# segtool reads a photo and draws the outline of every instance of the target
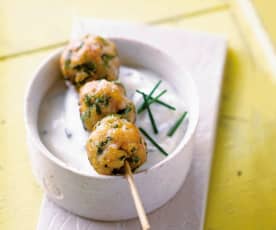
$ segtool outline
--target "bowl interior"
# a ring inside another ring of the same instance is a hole
[[[185,144],[191,137],[195,131],[198,120],[198,98],[195,86],[191,77],[174,62],[172,58],[155,48],[146,44],[136,41],[119,38],[114,38],[112,39],[116,44],[122,64],[127,66],[138,67],[149,69],[158,74],[163,79],[170,83],[179,96],[179,100],[185,102],[185,106],[188,110],[189,114],[189,121],[187,129],[181,141],[174,151],[166,158],[152,167],[145,170],[153,170],[172,158],[175,154],[179,154],[183,148]],[[65,168],[72,171],[76,171],[73,168],[69,167],[48,150],[41,141],[38,129],[38,116],[41,102],[47,92],[61,75],[59,65],[59,58],[62,51],[58,50],[43,62],[38,68],[29,86],[26,97],[25,104],[25,119],[28,135],[41,151],[44,154],[56,163]],[[113,176],[107,176],[97,175],[97,177],[104,177],[117,178]],[[81,174],[79,171],[76,172]],[[143,173],[144,171],[139,172]]]

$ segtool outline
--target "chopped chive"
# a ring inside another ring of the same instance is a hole
[[[176,108],[158,99],[157,98],[156,96],[156,100],[154,102],[164,106],[165,107],[166,107],[171,110],[176,110]],[[141,90],[136,90],[137,93],[142,94],[145,92],[139,91]],[[149,98],[152,100],[155,98],[151,97]],[[147,93],[146,96],[148,96]]]
[[[132,147],[131,149],[131,153],[134,154],[137,150],[137,148],[136,147]]]
[[[86,106],[90,107],[92,105],[91,100],[92,97],[90,95],[86,94],[84,98],[84,102]]]
[[[151,98],[153,94],[159,86],[160,85],[162,81],[160,79],[158,82],[154,87],[149,94],[150,95],[146,95],[147,99]],[[138,111],[143,107],[145,106],[145,101],[140,107],[139,109],[138,107]]]
[[[137,156],[133,156],[127,160],[129,160],[129,162],[136,164],[140,161],[140,158]]]
[[[99,115],[103,114],[102,113],[101,108],[99,105],[99,104],[96,103],[95,105],[96,109],[96,113]]]
[[[69,50],[66,57],[65,62],[65,69],[68,69],[70,66],[71,62],[72,50]]]
[[[168,156],[168,154],[162,147],[158,145],[154,139],[150,137],[148,133],[141,127],[139,127],[139,129],[150,142],[160,151],[163,155]]]
[[[184,112],[180,117],[175,123],[169,130],[167,134],[167,136],[172,137],[170,136],[174,136],[173,135],[178,128],[180,126],[187,114],[187,112]]]
[[[92,62],[86,62],[88,63],[84,63],[79,65],[77,65],[72,68],[78,71],[82,71],[86,73],[86,74],[90,76],[92,74],[90,73],[95,73],[96,71],[96,65]]]
[[[76,49],[77,52],[79,50],[83,47],[84,43],[84,42],[82,40]]]
[[[148,102],[145,94],[143,94],[144,103],[146,108],[148,112],[148,114],[150,118],[151,123],[154,133],[156,134],[158,133],[158,129],[157,129],[155,121],[150,108],[148,104]]]
[[[167,92],[167,90],[163,90],[162,92],[155,97],[151,99],[148,99],[147,97],[148,105],[148,106],[153,103],[157,100],[163,95]],[[142,106],[139,108],[137,112],[138,112],[138,114],[144,111],[146,108],[145,101]],[[146,94],[143,93],[141,94],[146,96]]]
[[[88,120],[91,115],[91,113],[90,109],[87,110],[81,113],[81,119],[83,122],[84,123],[85,123],[87,118]]]
[[[119,157],[119,160],[123,160],[127,157],[123,155],[124,156]]]
[[[98,39],[99,41],[103,43],[104,46],[105,44],[105,46],[110,44],[103,38],[99,36]]]
[[[166,107],[171,110],[176,110],[176,108],[175,107],[168,104],[162,101],[158,100],[156,100],[156,104],[157,103],[164,106],[165,107]]]
[[[123,109],[120,110],[116,113],[122,115],[124,114],[128,114],[132,109],[129,105]]]
[[[151,91],[149,95],[147,96],[151,97],[156,90],[158,88],[162,81],[160,79],[158,82]]]
[[[115,56],[113,55],[107,54],[103,54],[101,57],[103,61],[105,67],[108,67],[109,63],[109,61],[113,59]]]
[[[103,148],[98,146],[97,149],[97,155],[101,155],[103,152]]]
[[[102,141],[98,144],[96,145],[97,149],[97,154],[100,155],[103,153],[104,149],[108,142],[112,140],[112,137],[109,136],[105,139],[107,140]]]

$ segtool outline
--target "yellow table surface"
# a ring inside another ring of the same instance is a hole
[[[118,1],[52,0],[45,1],[29,0],[24,1],[8,0],[2,0],[0,10],[0,101],[1,105],[0,116],[0,229],[35,229],[42,195],[42,191],[35,182],[31,172],[25,141],[25,133],[23,119],[23,97],[26,85],[38,63],[54,49],[62,44],[68,39],[73,16],[89,16],[99,18],[120,19],[147,22],[154,24],[162,24],[189,29],[206,31],[226,36],[229,41],[229,45],[218,125],[217,135],[205,223],[205,230],[262,229],[276,229],[276,123],[275,119],[276,109],[276,88],[275,77],[269,70],[269,65],[263,52],[262,45],[255,37],[254,28],[250,21],[245,19],[236,2],[216,0],[180,0],[160,1],[122,0]],[[267,1],[255,0],[253,1],[265,27],[271,36],[272,41],[276,42],[276,29],[273,24],[276,19],[275,9],[276,1]]]

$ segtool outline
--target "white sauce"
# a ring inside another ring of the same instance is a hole
[[[48,93],[44,99],[40,109],[39,120],[39,129],[43,143],[55,156],[71,167],[91,175],[96,173],[88,161],[86,153],[85,146],[89,133],[84,130],[79,115],[78,98],[78,94],[72,86],[66,87],[63,80],[58,80]],[[175,107],[175,111],[168,109],[161,105],[155,103],[151,105],[151,109],[156,122],[159,134],[155,135],[152,129],[150,120],[146,110],[142,113],[138,114],[136,120],[136,125],[145,129],[152,138],[169,153],[172,153],[183,137],[188,123],[188,118],[184,121],[172,137],[167,137],[167,133],[170,128],[186,109],[183,100],[180,99],[171,85],[163,80],[161,84],[153,96],[157,95],[166,88],[167,92],[159,99]],[[148,94],[155,85],[161,78],[151,71],[144,69],[136,69],[125,67],[120,67],[120,80],[124,85],[127,91],[127,96],[133,101],[137,109],[143,101],[142,96],[134,91],[138,89]],[[148,149],[148,159],[146,163],[137,170],[138,171],[148,168],[165,158],[146,138]]]

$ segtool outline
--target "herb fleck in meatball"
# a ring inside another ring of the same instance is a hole
[[[119,68],[119,59],[117,51],[114,43],[110,41],[99,36],[87,35],[81,39],[76,41],[72,41],[64,50],[61,56],[60,62],[61,64],[61,69],[65,79],[71,81],[71,83],[79,87],[88,81],[100,79],[115,80],[118,78]]]
[[[100,174],[111,175],[124,173],[124,161],[129,161],[130,166],[133,171],[140,166],[145,162],[147,158],[147,154],[146,145],[144,140],[140,133],[138,128],[132,123],[116,115],[111,115],[104,118],[96,124],[87,142],[86,147],[89,161],[96,171]]]
[[[135,122],[136,114],[136,110],[134,104],[126,97],[124,88],[116,82],[111,82],[104,80],[90,81],[80,88],[80,114],[85,130],[91,131],[96,123],[101,119],[106,116],[112,114],[117,114],[131,122]]]

